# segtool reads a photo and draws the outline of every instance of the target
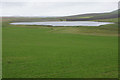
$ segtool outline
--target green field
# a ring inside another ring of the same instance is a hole
[[[118,36],[117,38],[118,29],[117,24],[103,26],[97,27],[87,26],[89,27],[81,27],[83,26],[77,27],[58,27],[38,26],[15,26],[7,24],[10,22],[3,22],[3,74],[3,78],[117,78],[118,76]]]

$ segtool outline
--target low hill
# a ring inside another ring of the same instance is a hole
[[[120,10],[116,10],[108,13],[92,13],[88,14],[74,15],[70,16],[58,17],[45,17],[47,18],[39,17],[2,17],[2,21],[17,22],[32,22],[47,21],[85,21],[92,20],[107,19],[111,19],[120,17],[120,16],[117,16],[120,14]]]
[[[117,18],[120,17],[119,15],[120,11],[120,10],[116,10],[108,13],[97,13],[89,14],[77,15],[73,16],[69,17],[71,16],[66,17],[66,20],[69,21],[83,21],[84,19],[84,21],[88,20],[92,20],[105,19]],[[85,16],[87,18],[84,18]],[[78,16],[79,18],[77,18]],[[80,18],[80,17],[81,17],[81,18]],[[83,17],[83,18],[82,18],[82,17]]]

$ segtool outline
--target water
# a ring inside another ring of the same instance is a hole
[[[102,22],[88,21],[50,21],[48,22],[17,22],[11,23],[9,24],[16,25],[44,25],[57,26],[97,26],[111,24],[115,24],[111,22]]]

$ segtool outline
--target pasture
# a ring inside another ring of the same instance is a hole
[[[40,26],[19,26],[11,25],[7,24],[10,22],[3,22],[3,30],[2,28],[3,34],[3,45],[2,43],[3,51],[3,78],[117,78],[118,76],[118,36],[117,38],[118,32],[118,25],[116,24],[109,25],[97,27],[89,27],[91,26],[85,27],[82,26],[78,27],[60,27]]]

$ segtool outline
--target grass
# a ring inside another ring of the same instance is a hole
[[[35,26],[17,26],[9,25],[8,22],[3,22],[3,78],[117,78],[118,76],[118,44],[117,29],[117,24],[113,25],[109,25],[98,27],[55,27]]]
[[[92,26],[84,26],[76,27],[78,26],[74,27],[68,27],[70,28],[66,27],[57,27],[51,28],[51,31],[49,32],[58,33],[66,33],[77,34],[90,35],[104,36],[118,36],[118,27],[117,26],[119,25],[115,24],[114,25],[100,26],[98,27],[94,26],[96,27]]]
[[[105,19],[93,20],[96,21],[107,22],[111,22],[118,23],[118,19],[120,19],[120,18],[114,18],[110,19]]]

